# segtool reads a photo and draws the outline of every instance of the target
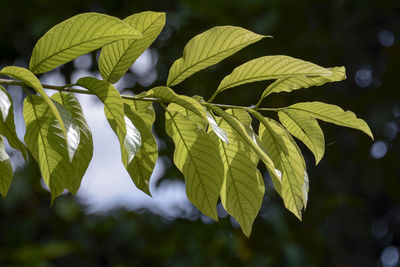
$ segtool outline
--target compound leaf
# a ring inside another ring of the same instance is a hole
[[[56,25],[43,35],[36,44],[33,50],[29,65],[29,69],[36,74],[47,72],[82,55],[97,49],[113,42],[125,39],[138,39],[142,36],[139,32],[117,18],[103,14],[95,13],[84,13],[72,17]]]
[[[5,198],[9,189],[12,180],[13,174],[13,172],[11,162],[9,157],[5,150],[4,146],[4,142],[2,137],[0,134],[0,194]]]
[[[300,140],[311,150],[315,157],[316,163],[317,165],[324,155],[325,147],[324,134],[317,121],[317,120],[310,116],[305,112],[289,110],[278,111],[279,120],[291,134]]]
[[[335,124],[341,126],[357,129],[362,131],[368,135],[373,139],[373,135],[369,127],[365,121],[356,117],[354,113],[350,111],[345,111],[341,108],[335,105],[325,103],[321,102],[305,102],[303,103],[297,103],[288,107],[289,109],[297,111],[298,110],[305,112],[311,117]]]
[[[0,134],[4,136],[8,141],[11,146],[21,152],[25,160],[27,160],[28,154],[25,146],[20,140],[17,135],[15,127],[13,108],[13,104],[12,99],[6,90],[0,85],[0,107],[1,111],[0,116]]]
[[[115,83],[121,78],[140,55],[151,45],[163,28],[165,24],[165,13],[161,12],[157,12],[147,11],[130,16],[124,19],[123,21],[138,31],[142,34],[142,38],[134,40],[121,40],[110,44],[103,47],[99,59],[99,69],[103,79],[111,83]]]
[[[218,219],[216,207],[219,196],[224,174],[223,172],[224,168],[223,163],[217,145],[206,132],[195,123],[186,117],[175,111],[166,110],[166,132],[173,140],[175,145],[174,156],[174,162],[178,169],[183,173],[186,183],[186,192],[189,199],[201,212],[217,221]]]
[[[70,179],[68,185],[67,183],[67,188],[71,193],[76,194],[80,186],[82,178],[86,171],[92,158],[93,154],[93,144],[92,135],[84,116],[81,106],[76,98],[73,94],[67,93],[56,93],[51,96],[52,99],[67,109],[77,124],[80,137],[79,143],[76,151],[72,160],[71,165],[75,173],[74,177]]]
[[[232,87],[238,86],[242,84],[273,79],[278,79],[296,76],[307,76],[314,77],[332,75],[331,71],[310,62],[305,61],[287,56],[277,55],[279,56],[266,56],[254,59],[243,64],[235,68],[232,73],[225,77],[221,82],[217,89],[216,93],[218,93]]]
[[[245,29],[239,27],[229,26],[219,26],[208,30],[196,36],[189,41],[185,47],[183,53],[183,57],[176,60],[171,67],[167,81],[167,86],[172,86],[178,84],[193,74],[209,66],[213,65],[230,56],[245,47],[264,38],[266,36],[259,35]]]

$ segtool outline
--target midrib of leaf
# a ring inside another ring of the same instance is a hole
[[[187,145],[174,119],[173,118],[172,114],[167,109],[167,113],[168,111],[170,117],[173,122],[178,133],[185,147],[188,152],[191,163],[192,162],[195,169],[196,176],[197,176],[202,188],[204,188],[206,187],[200,178],[199,173],[200,173],[197,166],[193,160],[193,157],[191,153],[190,154],[190,150]],[[205,198],[207,201],[208,206],[212,209],[213,208],[207,196]],[[192,188],[191,189],[192,191]]]
[[[106,39],[111,37],[112,36],[103,37],[105,36],[101,37],[100,37],[88,40],[88,41],[81,42],[72,46],[70,46],[61,50],[58,51],[58,52],[51,55],[45,58],[41,61],[36,64],[35,67],[36,68],[44,62],[54,57],[67,50],[71,49],[75,47],[83,44],[86,43],[99,40],[100,39]],[[122,36],[131,36],[127,34],[119,35]],[[112,41],[110,43],[114,42],[116,41]],[[125,40],[124,38],[123,40]]]
[[[219,52],[208,57],[202,60],[201,60],[194,64],[188,67],[187,67],[180,72],[180,74],[175,77],[172,81],[168,83],[168,86],[171,86],[177,78],[181,76],[188,70],[195,67],[197,65],[213,57],[215,57],[221,54],[229,51],[238,47],[242,45],[244,45],[252,42],[246,42],[239,45],[235,46],[226,50]],[[229,43],[232,43],[233,39],[232,41]],[[203,48],[204,50],[204,47]]]

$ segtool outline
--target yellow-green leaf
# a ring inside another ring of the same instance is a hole
[[[28,154],[25,146],[20,140],[17,135],[15,127],[13,108],[13,104],[12,99],[6,90],[0,85],[0,107],[1,111],[0,116],[0,134],[4,136],[8,141],[11,146],[21,152],[25,160],[27,160]]]
[[[278,79],[266,88],[261,97],[263,99],[272,93],[286,92],[290,92],[302,88],[308,88],[312,86],[320,86],[326,83],[331,82],[341,81],[346,79],[345,67],[335,67],[333,68],[326,68],[332,72],[332,75],[328,75],[313,77],[302,75],[304,76],[296,76],[285,78]]]
[[[228,57],[245,47],[264,38],[266,36],[259,35],[245,29],[239,27],[229,26],[219,26],[208,30],[196,36],[189,41],[185,47],[183,53],[183,57],[176,60],[171,67],[167,81],[167,86],[172,86],[178,84],[194,73],[215,64]]]
[[[39,166],[43,178],[52,193],[52,201],[65,190],[68,184],[68,181],[74,177],[74,172],[69,161],[68,150],[61,130],[58,122],[43,97],[32,95],[25,99],[24,104],[24,109],[23,113],[26,126],[25,142]],[[60,105],[56,105],[60,110],[64,108]]]
[[[281,176],[281,171],[275,167],[273,162],[270,157],[262,147],[262,145],[258,137],[250,127],[246,127],[237,119],[233,116],[224,111],[220,108],[210,104],[205,105],[230,125],[235,131],[260,158],[266,166],[273,180],[276,184],[280,184]]]
[[[68,180],[67,188],[71,193],[75,194],[78,190],[80,186],[83,177],[87,169],[92,158],[93,152],[93,144],[92,135],[87,123],[84,117],[82,109],[78,101],[74,95],[69,93],[55,93],[51,98],[56,101],[67,109],[76,122],[79,129],[80,137],[79,143],[76,151],[72,160],[71,165],[75,173],[75,175]]]
[[[95,13],[84,13],[72,17],[58,24],[53,27],[41,37],[34,47],[29,65],[29,69],[35,73],[42,73],[49,71],[82,55],[97,49],[113,42],[126,39],[140,39],[142,35],[136,30],[117,18],[103,14]]]
[[[278,79],[296,76],[305,76],[314,77],[332,75],[331,71],[310,62],[305,61],[287,56],[277,55],[279,56],[266,56],[254,59],[243,64],[235,68],[232,73],[225,77],[221,82],[216,91],[218,93],[229,88],[252,82],[274,79]]]
[[[173,140],[175,145],[174,156],[174,163],[183,174],[186,182],[186,191],[188,198],[201,212],[217,221],[218,219],[216,207],[224,175],[223,171],[224,167],[217,145],[206,132],[191,120],[175,111],[166,110],[166,132]]]
[[[139,149],[132,160],[128,165],[127,170],[135,184],[138,188],[149,195],[151,195],[149,189],[149,184],[150,178],[156,163],[158,155],[158,149],[156,141],[152,133],[152,124],[148,125],[140,113],[137,112],[135,105],[132,101],[124,101],[124,110],[125,114],[133,123],[140,133],[141,139],[141,144]]]
[[[124,19],[123,21],[138,31],[142,34],[142,38],[134,40],[123,40],[112,43],[103,47],[99,59],[99,69],[103,79],[111,83],[115,83],[121,78],[140,55],[151,45],[163,28],[165,24],[165,13],[161,12],[157,12],[147,11],[148,12],[143,12],[132,15]]]
[[[262,176],[257,168],[259,158],[256,154],[233,128],[227,122],[220,118],[217,118],[218,126],[226,132],[229,136],[229,145],[214,134],[210,132],[210,135],[218,142],[220,151],[224,165],[224,181],[222,185],[220,195],[222,204],[228,213],[236,219],[240,225],[245,235],[249,237],[252,229],[252,225],[261,207],[265,190],[265,188]],[[227,110],[226,112],[236,117],[247,117],[251,121],[250,117],[244,110]],[[246,126],[250,127],[250,123]]]
[[[148,91],[146,95],[149,97],[161,98],[163,100],[170,103],[175,103],[185,108],[201,117],[207,123],[207,119],[205,111],[202,105],[194,99],[190,97],[184,95],[180,95],[176,94],[173,90],[168,87],[163,86],[159,86],[159,87],[152,88],[152,89]]]
[[[260,122],[259,133],[261,141],[268,151],[275,165],[282,170],[282,179],[281,186],[277,191],[281,196],[284,202],[286,208],[294,214],[301,220],[301,212],[304,206],[306,196],[303,196],[303,189],[305,181],[305,169],[304,160],[297,146],[290,137],[290,136],[282,126],[274,120],[260,116],[257,116]]]
[[[293,105],[289,106],[289,109],[297,111],[298,110],[306,112],[309,116],[328,122],[341,126],[357,129],[362,131],[368,135],[373,139],[373,135],[368,125],[364,120],[357,118],[353,112],[349,111],[345,111],[341,108],[335,105],[325,103],[321,102],[306,102],[302,103],[297,103]]]
[[[317,120],[310,116],[306,113],[301,111],[285,110],[278,112],[279,119],[288,131],[294,136],[300,140],[311,150],[315,157],[316,163],[317,165],[324,155],[325,147],[324,134],[317,121]]]
[[[49,112],[52,112],[56,119],[64,137],[64,141],[66,146],[71,146],[67,143],[68,141],[67,131],[64,124],[64,123],[58,110],[50,99],[45,92],[38,78],[30,71],[24,68],[15,66],[7,66],[0,71],[0,75],[6,75],[19,80],[23,82],[28,86],[35,90],[37,93],[43,97],[43,99],[49,107]],[[72,160],[72,157],[69,158]]]
[[[129,105],[138,113],[139,113],[146,124],[148,128],[151,128],[154,122],[155,118],[155,114],[152,102],[148,101],[133,100],[129,99],[130,100],[124,99],[123,102]]]
[[[11,162],[9,157],[5,150],[4,146],[4,142],[2,137],[0,134],[0,194],[5,198],[9,189],[12,180],[13,174],[13,172]]]
[[[229,141],[227,132],[220,127],[216,121],[213,115],[213,114],[206,110],[206,113],[209,124],[212,127],[210,127],[217,137],[222,141],[227,144],[229,144]]]

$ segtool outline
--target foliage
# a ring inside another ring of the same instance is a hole
[[[251,32],[240,27],[224,26],[215,27],[191,39],[185,47],[183,54],[171,67],[165,86],[159,86],[134,96],[121,95],[112,83],[117,82],[141,53],[153,42],[164,26],[166,14],[155,12],[144,12],[122,19],[96,13],[86,13],[75,16],[53,27],[35,44],[29,66],[30,70],[13,66],[2,68],[0,74],[17,80],[0,79],[0,83],[20,85],[27,94],[24,104],[24,117],[26,125],[25,146],[16,136],[12,113],[12,102],[5,89],[1,88],[0,101],[1,107],[0,134],[14,147],[26,155],[26,148],[38,164],[45,182],[50,189],[53,200],[66,189],[75,194],[91,158],[93,147],[91,135],[75,93],[93,94],[103,102],[105,115],[120,143],[122,161],[133,181],[143,192],[150,194],[148,183],[157,158],[157,145],[151,129],[155,118],[153,103],[158,103],[165,111],[167,133],[175,143],[174,162],[185,178],[188,198],[203,213],[218,221],[216,206],[219,198],[225,208],[239,223],[246,236],[250,235],[253,222],[260,209],[265,187],[261,174],[257,167],[260,160],[264,163],[273,182],[274,188],[282,198],[286,207],[300,219],[308,198],[308,176],[304,158],[292,135],[300,140],[314,153],[317,164],[324,154],[324,137],[316,119],[360,130],[373,137],[368,125],[351,112],[329,104],[318,102],[297,103],[287,107],[272,108],[260,107],[261,101],[272,93],[286,92],[346,79],[344,67],[325,68],[309,62],[287,56],[265,56],[251,60],[239,66],[223,79],[213,95],[208,101],[199,96],[191,97],[175,93],[170,87],[180,83],[193,74],[219,62],[247,46],[266,37]],[[75,58],[98,48],[102,48],[99,59],[99,68],[103,80],[91,77],[80,78],[76,83],[63,86],[43,86],[34,74],[47,72]],[[212,102],[216,95],[233,87],[253,82],[267,80],[277,80],[268,86],[255,106],[238,106],[217,104]],[[12,176],[8,157],[0,139],[1,167],[0,181],[2,196],[6,195]],[[44,88],[60,91],[50,97],[44,92]],[[271,116],[266,117],[265,112],[277,113],[280,123]],[[40,95],[32,95],[27,87],[31,88]]]

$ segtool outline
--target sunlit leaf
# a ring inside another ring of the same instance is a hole
[[[220,138],[224,143],[229,144],[228,135],[226,131],[221,128],[215,120],[213,115],[208,111],[206,111],[207,118],[210,126],[211,126],[211,128],[216,135],[216,136]]]
[[[28,86],[35,90],[38,94],[42,96],[44,101],[49,107],[49,112],[52,112],[56,119],[64,137],[64,141],[66,146],[71,146],[66,142],[68,141],[67,132],[64,123],[58,110],[50,99],[45,92],[38,78],[30,71],[24,68],[15,66],[7,66],[0,71],[0,75],[6,75],[19,80],[23,82]],[[68,159],[72,160],[72,156]]]
[[[274,163],[282,172],[282,178],[281,187],[277,190],[284,202],[286,208],[294,214],[301,220],[301,212],[304,206],[304,202],[303,189],[305,181],[305,167],[304,160],[299,150],[293,140],[290,139],[290,136],[282,126],[274,120],[260,116],[256,116],[260,120],[259,134],[262,142],[268,151]]]
[[[305,61],[287,56],[278,55],[280,56],[266,56],[254,59],[243,64],[234,69],[232,73],[225,77],[221,82],[217,89],[218,93],[229,88],[241,85],[242,84],[273,79],[278,79],[296,76],[303,76],[314,77],[332,75],[331,71],[310,62]]]
[[[13,174],[13,172],[11,162],[9,157],[5,150],[4,146],[4,142],[2,137],[0,134],[0,194],[5,198],[9,189],[12,180]]]
[[[56,25],[43,35],[36,44],[33,50],[29,65],[29,69],[35,73],[43,73],[51,70],[80,56],[113,42],[125,39],[136,39],[141,38],[141,34],[133,28],[128,25],[117,18],[103,14],[95,13],[83,13],[70,18]]]
[[[286,110],[278,112],[279,119],[288,131],[294,136],[303,142],[313,153],[315,157],[316,163],[317,165],[324,155],[325,147],[324,134],[317,121],[317,120],[310,116],[305,112],[289,110]]]
[[[185,47],[183,53],[183,57],[174,62],[170,70],[167,82],[167,86],[172,86],[181,82],[192,74],[217,63],[235,53],[245,47],[265,37],[239,27],[229,26],[219,26],[208,30],[196,36],[189,41]]]
[[[280,184],[281,175],[281,171],[275,167],[275,166],[269,155],[264,150],[260,141],[254,131],[248,127],[246,127],[238,120],[233,116],[224,111],[218,107],[208,104],[205,105],[211,109],[214,113],[220,117],[229,124],[232,128],[243,140],[260,158],[267,168],[273,180],[276,184]]]
[[[11,146],[21,152],[25,160],[27,160],[28,154],[25,146],[20,140],[17,135],[15,127],[13,108],[13,104],[12,99],[5,89],[0,85],[0,104],[1,108],[0,119],[0,134],[4,136],[8,141]]]
[[[141,141],[140,140],[140,133],[133,124],[129,118],[124,115],[124,110],[123,101],[117,89],[110,83],[91,77],[83,77],[78,80],[76,84],[86,88],[97,96],[104,104],[104,112],[111,127],[118,137],[120,144],[122,161],[126,169],[139,149]]]
[[[142,38],[134,40],[123,40],[115,42],[103,47],[99,59],[99,69],[103,79],[111,83],[115,83],[126,73],[129,68],[142,53],[151,45],[163,28],[165,24],[165,13],[161,12],[156,12],[148,11],[146,12],[138,13],[125,18],[123,21],[138,31],[142,34]]]
[[[146,124],[148,128],[151,128],[154,122],[155,118],[155,113],[152,102],[148,101],[133,100],[129,99],[124,99],[124,103],[129,104],[131,108],[133,108],[136,112],[140,114],[141,118],[143,119]]]
[[[288,107],[290,108],[288,109],[296,111],[298,110],[306,112],[309,116],[328,122],[341,126],[357,129],[362,131],[368,135],[373,139],[373,135],[369,127],[365,121],[356,117],[354,113],[350,111],[345,111],[341,108],[335,105],[319,102],[305,102],[303,103],[297,103]]]
[[[146,95],[150,97],[160,98],[170,103],[175,103],[193,112],[199,116],[204,119],[205,122],[207,122],[207,119],[205,111],[202,105],[200,104],[194,99],[190,97],[183,95],[179,95],[174,92],[174,91],[167,87],[161,86],[153,88],[146,93]]]
[[[220,151],[224,165],[224,181],[222,185],[220,195],[222,204],[229,214],[237,220],[246,236],[249,237],[251,232],[253,222],[260,210],[263,199],[265,188],[262,176],[257,168],[259,158],[256,154],[233,128],[227,122],[220,118],[217,118],[218,126],[226,132],[229,136],[229,145],[212,133],[209,134],[218,142]],[[236,117],[247,117],[251,121],[250,117],[244,110],[227,110],[226,112]],[[250,127],[250,123],[246,126]]]
[[[61,130],[58,122],[43,97],[32,95],[25,99],[24,104],[24,109],[23,113],[26,126],[25,142],[39,166],[43,178],[50,190],[53,200],[64,191],[69,183],[68,181],[74,177],[74,172],[69,161],[68,150]],[[61,105],[57,105],[58,110],[65,109]],[[69,112],[65,110],[65,113]]]
[[[166,115],[166,132],[173,140],[175,145],[174,156],[174,163],[183,174],[186,182],[186,192],[189,199],[201,212],[217,221],[218,219],[216,207],[219,196],[224,174],[223,173],[224,167],[217,145],[206,132],[195,123],[179,113],[175,111],[171,111],[167,110]]]
[[[80,133],[80,138],[78,146],[71,163],[71,165],[75,173],[75,175],[69,179],[69,183],[67,184],[67,188],[70,192],[75,194],[78,190],[80,186],[82,178],[86,171],[92,158],[93,152],[93,144],[92,135],[87,123],[84,117],[82,109],[78,101],[74,95],[69,93],[55,93],[51,98],[56,101],[60,104],[64,106],[70,113],[74,119],[77,124],[79,133]]]
[[[328,68],[332,73],[331,75],[327,75],[314,77],[310,77],[305,75],[278,79],[266,88],[261,97],[263,99],[272,93],[286,92],[290,92],[302,88],[308,88],[312,86],[320,86],[326,83],[340,81],[346,79],[345,67],[335,67],[333,68]]]
[[[138,113],[135,106],[134,102],[130,101],[124,101],[124,110],[125,114],[132,122],[138,130],[140,132],[141,142],[140,148],[128,165],[127,170],[135,184],[139,189],[146,193],[150,195],[149,186],[149,181],[157,160],[158,154],[158,150],[156,141],[152,133],[152,124],[148,125],[142,116],[142,113]]]

